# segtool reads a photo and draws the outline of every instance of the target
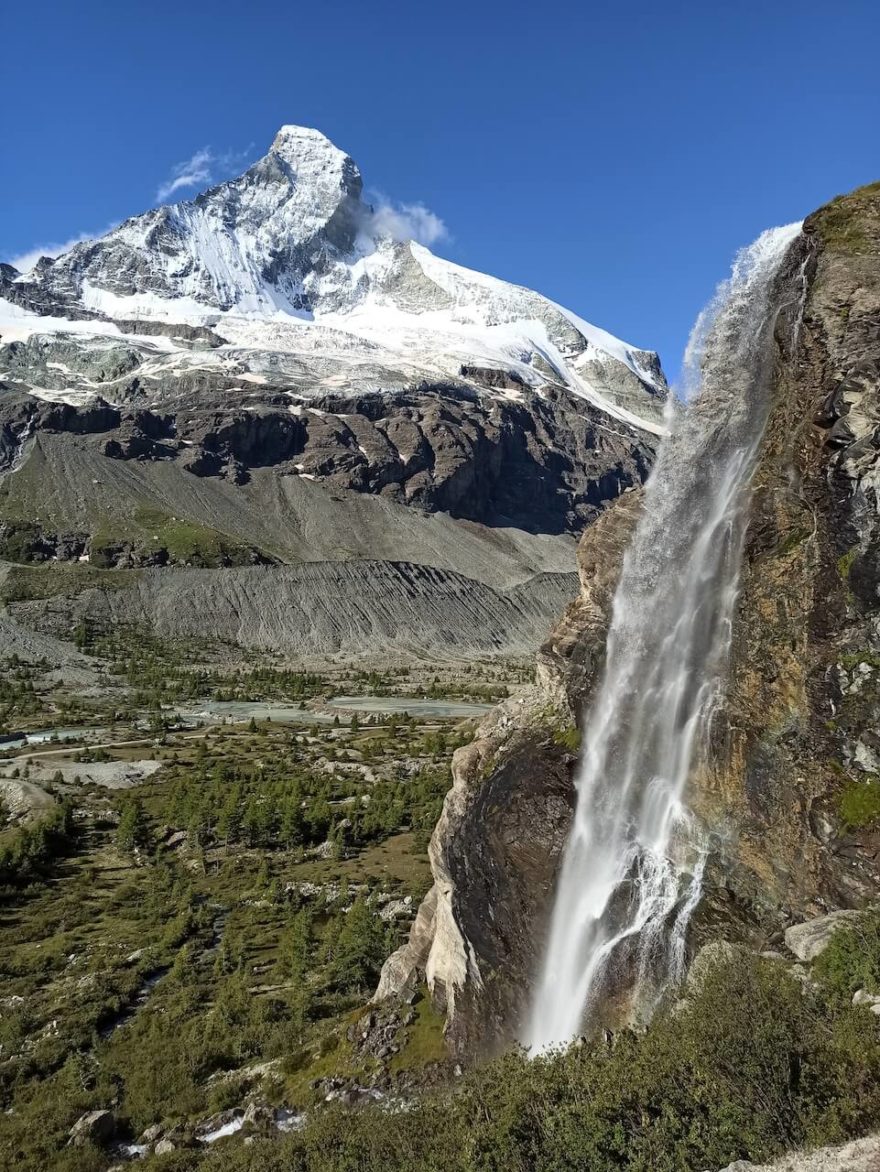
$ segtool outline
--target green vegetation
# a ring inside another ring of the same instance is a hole
[[[553,737],[554,741],[570,751],[572,753],[577,754],[580,750],[582,738],[580,730],[574,725],[570,725],[564,728],[554,730]]]
[[[764,1161],[791,1147],[841,1141],[875,1125],[880,1105],[880,1025],[869,1011],[838,1002],[822,987],[807,990],[777,962],[742,956],[718,964],[681,1007],[667,1006],[644,1034],[620,1032],[610,1046],[602,1042],[532,1061],[513,1052],[469,1074],[451,1091],[424,1097],[401,1112],[372,1109],[351,1113],[332,1108],[315,1111],[302,1131],[280,1139],[231,1142],[210,1152],[178,1152],[172,1161],[154,1158],[144,1163],[145,1172],[168,1168],[206,1172],[471,1172],[550,1172],[585,1169],[595,1172],[695,1172],[741,1159]]]
[[[849,1003],[854,993],[860,989],[875,994],[880,993],[880,912],[874,911],[860,916],[856,920],[843,923],[835,932],[829,944],[814,963],[814,972],[831,995],[844,1002]]]
[[[84,630],[83,644],[103,656],[115,707],[152,715],[158,771],[134,790],[107,790],[88,782],[88,761],[134,761],[143,747],[70,748],[43,767],[42,784],[57,800],[23,823],[0,809],[0,1164],[24,1172],[104,1172],[121,1158],[112,1147],[68,1146],[70,1128],[85,1111],[111,1107],[125,1141],[154,1124],[182,1138],[173,1152],[138,1162],[144,1172],[570,1172],[698,1172],[739,1159],[765,1160],[790,1147],[840,1141],[874,1126],[880,1112],[880,1022],[867,1008],[850,1004],[857,988],[880,992],[880,912],[843,926],[813,968],[814,985],[792,978],[785,963],[738,954],[717,966],[683,1003],[663,1006],[651,1026],[533,1061],[514,1051],[454,1079],[440,1016],[421,991],[375,1044],[362,1045],[366,1005],[386,956],[401,943],[431,878],[424,850],[450,782],[450,756],[472,733],[467,725],[401,716],[341,716],[337,723],[294,726],[271,722],[174,730],[158,706],[201,697],[304,700],[359,688],[433,688],[400,672],[346,680],[257,661],[226,669],[133,631]],[[195,1127],[217,1111],[246,1104],[250,1097],[308,1113],[303,1130],[284,1135],[255,1124],[207,1149],[192,1140]],[[58,698],[44,679],[45,668],[8,659],[0,676],[0,700],[13,721],[42,719]],[[354,1110],[326,1102],[328,1080],[383,1086],[396,1111],[381,1104]],[[841,793],[842,818],[850,825],[866,825],[865,793],[876,798],[880,779],[858,785],[859,806]],[[436,683],[451,694],[513,682],[502,675]],[[577,730],[555,719],[546,735],[574,753]],[[6,761],[4,769],[32,783],[38,767]]]
[[[36,690],[35,683],[42,671],[46,669],[46,664],[26,664],[20,661],[17,655],[13,655],[0,663],[0,733],[17,728],[19,723],[41,712],[43,706]]]
[[[845,669],[850,671],[858,667],[863,663],[875,669],[880,670],[880,656],[875,652],[868,650],[858,650],[858,651],[847,653],[841,656],[839,662]]]
[[[139,556],[162,557],[170,562],[208,568],[224,565],[248,564],[252,559],[252,551],[232,538],[214,529],[189,520],[175,517],[153,508],[142,507],[135,510],[133,521],[130,525],[117,521],[111,524],[106,523],[92,534],[89,545],[90,563],[100,568],[110,568],[121,544],[132,544]]]
[[[849,780],[838,797],[838,810],[842,823],[850,829],[864,829],[877,825],[880,820],[880,779],[870,775],[863,780]]]
[[[113,1152],[66,1146],[70,1128],[80,1114],[110,1101],[130,1138],[151,1124],[192,1126],[218,1110],[243,1102],[247,1067],[270,1063],[261,1091],[275,1102],[303,1108],[324,1097],[314,1080],[340,1076],[369,1083],[384,1067],[348,1040],[388,954],[401,943],[431,879],[424,850],[448,786],[450,753],[471,734],[466,725],[374,715],[322,725],[291,726],[273,722],[164,732],[150,750],[163,767],[136,790],[107,791],[56,770],[50,788],[68,797],[46,816],[0,830],[0,867],[7,901],[0,908],[0,1047],[0,1144],[0,1164],[31,1172],[51,1168],[96,1172],[107,1167]],[[108,663],[116,680],[137,682],[141,699],[222,685],[237,694],[314,693],[329,683],[320,676],[258,664],[227,674],[183,664],[185,653],[117,631]],[[385,1077],[404,1077],[444,1058],[441,1021],[423,1001],[396,1035],[393,1069],[385,1059]],[[66,749],[55,761],[80,762],[126,760],[144,751],[119,747]],[[393,900],[409,911],[384,917],[378,913]],[[6,763],[6,772],[28,778],[29,766]]]
[[[851,547],[845,554],[838,558],[837,565],[838,572],[843,581],[848,583],[852,566],[860,551],[858,545]]]
[[[819,211],[816,218],[823,238],[828,246],[849,255],[869,252],[872,247],[872,236],[865,231],[866,222],[870,223],[872,206],[880,189],[880,184],[876,182],[859,188],[847,195],[837,197]]]
[[[30,883],[51,866],[70,848],[75,836],[72,806],[67,802],[63,802],[41,817],[18,827],[9,827],[0,834],[0,887]]]
[[[807,528],[794,527],[783,539],[778,548],[778,552],[780,556],[785,556],[790,553],[810,537],[811,533]]]
[[[4,604],[63,596],[74,596],[90,589],[111,590],[124,588],[136,580],[139,570],[115,571],[103,570],[88,564],[53,562],[43,566],[18,565],[12,566],[0,585],[0,601]]]
[[[42,565],[52,558],[58,530],[51,522],[38,523],[33,520],[6,519],[0,527],[0,558],[17,564],[18,568],[38,566],[27,579],[17,572],[19,588],[23,583],[41,592],[30,597],[50,597],[64,588],[78,590],[91,584],[112,586],[128,584],[123,580],[111,584],[94,576],[115,566],[121,552],[130,551],[137,560],[160,564],[168,562],[205,568],[249,564],[263,555],[261,550],[247,546],[226,534],[194,521],[175,517],[152,508],[138,508],[132,519],[102,517],[77,534],[77,549],[87,548],[89,565]],[[9,600],[17,600],[22,596],[13,594]]]

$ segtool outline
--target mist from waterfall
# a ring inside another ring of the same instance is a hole
[[[686,928],[699,899],[707,848],[704,833],[689,813],[684,799],[686,782],[721,695],[728,657],[752,475],[768,412],[767,340],[772,327],[771,289],[785,253],[801,227],[795,224],[767,231],[737,256],[730,276],[695,323],[685,355],[683,410],[670,407],[670,427],[645,490],[643,512],[625,559],[614,601],[605,668],[583,728],[584,755],[577,780],[577,806],[561,868],[543,964],[523,1042],[535,1052],[567,1043],[587,1028],[600,1001],[629,989],[638,1008],[648,1012],[665,986],[683,976]]]

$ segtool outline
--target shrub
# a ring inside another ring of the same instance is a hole
[[[856,991],[863,988],[870,992],[880,993],[880,912],[870,912],[853,921],[841,925],[834,934],[830,942],[814,963],[814,973],[834,997],[849,1000]]]

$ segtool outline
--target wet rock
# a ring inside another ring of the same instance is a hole
[[[243,1124],[252,1128],[267,1131],[275,1126],[275,1110],[264,1103],[253,1101],[246,1107],[243,1118]]]

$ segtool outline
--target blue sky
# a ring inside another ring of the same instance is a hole
[[[224,177],[265,151],[279,125],[288,121],[318,127],[357,159],[368,186],[399,203],[422,203],[444,222],[449,236],[434,249],[464,264],[531,286],[633,343],[658,349],[668,370],[675,372],[691,323],[739,247],[770,226],[799,218],[835,194],[880,177],[880,5],[859,0],[763,0],[721,5],[708,0],[592,4],[570,0],[542,5],[455,0],[433,5],[377,0],[250,1],[56,2],[15,5],[5,20],[1,259],[95,232],[156,202],[158,192],[185,174]]]

